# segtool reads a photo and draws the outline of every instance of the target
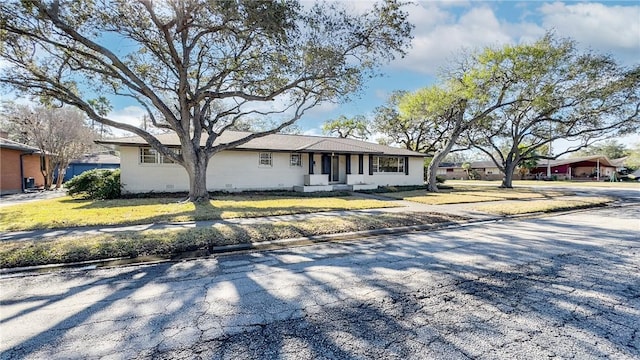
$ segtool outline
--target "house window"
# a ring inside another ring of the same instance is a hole
[[[140,163],[145,164],[171,164],[176,163],[169,158],[164,156],[154,149],[150,148],[140,148]],[[179,155],[182,151],[179,149],[173,149],[174,152]]]
[[[302,165],[302,155],[298,153],[294,153],[290,154],[290,166],[294,166],[301,167]]]
[[[261,152],[260,154],[259,152],[259,166],[262,167],[272,167],[273,162],[272,157],[272,153],[265,152]]]
[[[396,157],[375,156],[373,159],[373,173],[404,173],[404,168],[405,166],[403,157]]]
[[[155,149],[147,148],[140,148],[140,163],[148,163],[150,164],[157,163],[157,152]]]

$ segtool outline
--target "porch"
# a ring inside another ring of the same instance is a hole
[[[329,185],[314,185],[294,186],[294,191],[299,192],[310,192],[333,191],[349,191],[368,190],[377,189],[379,185],[373,184],[353,184],[349,185],[345,184],[331,184]]]

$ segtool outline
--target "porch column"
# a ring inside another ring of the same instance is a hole
[[[311,152],[309,154],[309,175],[313,175],[314,173],[314,154],[315,153]]]

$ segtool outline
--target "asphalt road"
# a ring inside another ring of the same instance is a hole
[[[231,255],[178,263],[64,272],[0,279],[0,355],[1,359],[24,358],[50,359],[130,358],[283,359],[530,359],[559,358],[594,359],[637,359],[640,355],[640,205],[617,207],[528,220],[513,220],[428,232],[366,239],[360,241],[332,243],[267,252]]]

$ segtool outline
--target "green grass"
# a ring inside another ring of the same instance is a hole
[[[458,185],[452,190],[446,190],[435,193],[428,193],[423,190],[404,191],[398,192],[386,193],[383,195],[393,198],[433,205],[452,204],[483,202],[506,200],[515,200],[530,199],[549,198],[568,195],[564,192],[541,190],[536,190],[524,188],[506,189],[492,188],[480,186],[464,186]]]
[[[390,207],[396,206],[391,202],[358,198],[349,196],[335,197],[310,197],[259,195],[227,195],[203,204],[184,203],[175,198],[147,198],[104,200],[80,200],[68,197],[45,200],[0,208],[0,231],[12,231],[102,225],[127,225],[166,222],[174,222],[269,216],[339,210],[351,210]]]
[[[514,215],[544,212],[546,213],[551,212],[560,211],[601,206],[614,201],[613,199],[606,197],[589,197],[581,199],[563,199],[541,200],[537,200],[518,202],[512,202],[500,204],[489,204],[475,207],[474,210],[501,215]]]
[[[169,258],[184,251],[209,250],[216,246],[234,244],[245,244],[263,241],[366,230],[414,225],[433,224],[462,220],[463,218],[431,213],[382,213],[376,216],[364,215],[354,215],[328,219],[320,218],[297,222],[277,222],[246,225],[236,224],[218,224],[212,227],[183,230],[151,230],[139,232],[128,232],[78,237],[59,237],[49,240],[21,241],[8,241],[0,243],[0,267],[5,268],[95,260],[123,257],[154,256]]]

